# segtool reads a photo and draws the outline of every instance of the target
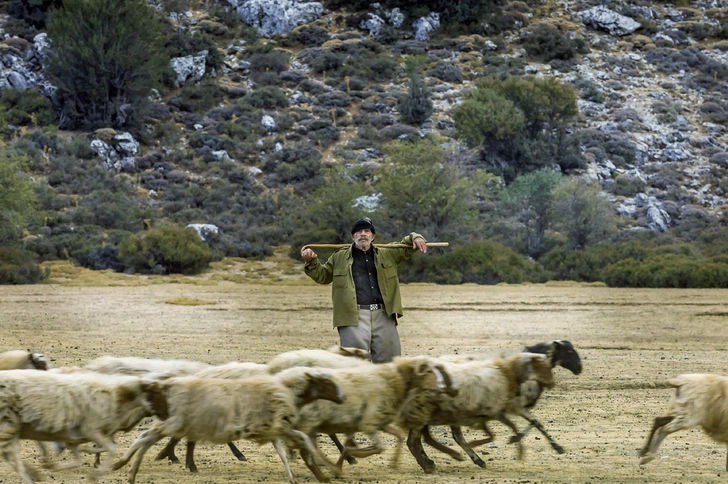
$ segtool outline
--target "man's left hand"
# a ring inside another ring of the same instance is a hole
[[[425,239],[421,237],[418,237],[413,240],[413,249],[417,249],[423,253],[427,253],[427,247]]]

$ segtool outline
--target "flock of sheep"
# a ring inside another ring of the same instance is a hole
[[[393,435],[397,442],[392,465],[396,465],[404,442],[425,473],[434,473],[435,465],[425,452],[422,442],[461,461],[463,455],[433,439],[428,428],[434,425],[450,426],[454,440],[478,467],[486,465],[472,449],[495,439],[487,423],[496,419],[514,430],[510,442],[517,443],[522,456],[522,438],[533,427],[539,430],[559,454],[564,452],[531,412],[544,389],[554,387],[553,367],[561,366],[578,375],[582,369],[580,357],[569,341],[557,340],[528,347],[516,354],[493,358],[460,355],[399,357],[390,363],[372,364],[363,350],[335,346],[326,350],[299,350],[278,355],[265,364],[249,363],[208,364],[194,361],[102,356],[81,367],[51,368],[44,355],[18,350],[0,354],[0,455],[28,484],[40,479],[42,474],[22,459],[19,440],[36,440],[44,468],[56,470],[81,466],[81,451],[97,454],[92,479],[131,463],[128,480],[133,484],[146,451],[161,439],[171,438],[156,458],[177,461],[174,449],[182,438],[187,438],[185,466],[195,473],[194,450],[196,441],[227,444],[238,459],[246,459],[232,442],[243,438],[261,444],[272,443],[285,468],[290,482],[296,483],[287,459],[296,452],[321,483],[343,473],[343,463],[383,452],[380,431]],[[671,432],[699,426],[716,441],[728,443],[728,409],[724,403],[728,390],[728,378],[714,375],[681,375],[669,382],[676,390],[665,416],[657,417],[641,455],[643,464],[653,460],[661,442]],[[154,419],[148,429],[140,433],[123,455],[117,456],[114,438],[118,432],[130,432],[146,416]],[[336,462],[329,461],[317,447],[317,434],[327,434],[341,451]],[[487,437],[471,442],[465,441],[461,427],[483,430]],[[67,448],[75,458],[61,465],[52,458]],[[357,446],[354,433],[365,433],[372,443],[366,447]],[[514,415],[524,418],[529,425],[522,431],[509,419]],[[343,445],[336,434],[346,435]]]

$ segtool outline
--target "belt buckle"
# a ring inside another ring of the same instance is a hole
[[[378,310],[379,308],[379,304],[370,304],[369,309],[371,311]]]

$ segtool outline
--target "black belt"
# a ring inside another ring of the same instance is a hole
[[[375,310],[384,309],[383,304],[370,304],[368,305],[358,305],[358,308],[364,310],[369,310],[373,311]]]

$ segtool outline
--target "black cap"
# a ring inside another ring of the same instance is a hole
[[[374,234],[376,233],[372,221],[367,217],[363,217],[365,218],[360,219],[354,223],[351,230],[351,234],[353,234],[360,230],[364,229],[368,229]]]

